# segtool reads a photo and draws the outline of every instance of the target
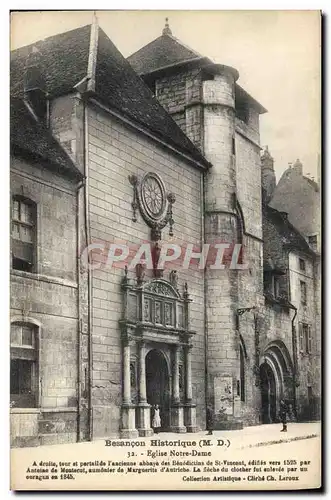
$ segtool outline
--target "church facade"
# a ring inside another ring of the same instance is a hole
[[[205,429],[207,404],[213,407],[216,429],[228,429],[277,421],[280,398],[286,398],[294,418],[300,418],[299,394],[303,407],[307,400],[307,372],[300,370],[299,307],[292,301],[290,267],[296,264],[296,252],[307,259],[308,281],[310,262],[315,262],[315,252],[297,230],[279,221],[280,213],[269,207],[263,196],[265,159],[261,161],[259,115],[267,110],[238,85],[239,73],[233,68],[217,64],[186,47],[172,35],[167,23],[160,37],[125,60],[103,31],[95,23],[13,51],[11,65],[12,97],[21,100],[63,149],[82,179],[76,188],[75,219],[70,222],[76,251],[75,292],[76,341],[67,342],[67,350],[58,352],[57,365],[70,364],[71,369],[64,379],[60,369],[47,372],[29,390],[38,394],[30,412],[21,403],[15,407],[16,433],[22,432],[22,423],[34,415],[33,433],[39,444],[116,436],[131,437],[151,435],[151,407],[159,404],[162,430],[183,433]],[[314,358],[313,365],[319,364],[314,317],[316,293],[314,286],[306,298],[311,307],[304,319],[311,327],[304,354]],[[157,265],[164,246],[191,250],[192,264],[183,265],[183,259],[162,269]],[[231,251],[225,256],[226,266],[198,265],[207,246],[214,249],[225,244]],[[132,255],[142,246],[151,253],[152,267],[139,262],[132,267]],[[57,401],[56,395],[62,383],[74,388],[69,398]],[[20,325],[37,315],[33,301],[20,319]],[[57,332],[46,328],[39,317],[41,334],[56,339]],[[23,282],[40,273],[37,266],[24,271]],[[55,221],[48,227],[48,236],[37,241],[41,247],[51,236]],[[241,247],[236,266],[230,266],[231,254]],[[45,105],[35,112],[33,94]],[[47,296],[50,303],[56,305],[59,291]],[[317,398],[320,389],[316,384],[308,394]],[[284,232],[289,235],[289,246],[283,248]],[[47,356],[39,361],[47,366]],[[61,246],[61,233],[55,241]],[[119,258],[127,248],[126,259]]]

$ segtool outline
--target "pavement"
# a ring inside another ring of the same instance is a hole
[[[286,443],[320,437],[321,433],[321,422],[312,422],[310,423],[289,423],[287,427],[287,432],[280,432],[282,428],[282,424],[275,424],[254,426],[246,427],[240,430],[218,430],[213,432],[213,436],[208,436],[205,430],[194,433],[183,434],[162,432],[149,438],[137,438],[132,441],[143,440],[147,443],[151,439],[159,439],[163,441],[167,440],[171,441],[178,440],[197,441],[204,438],[207,439],[226,439],[230,441],[231,450],[238,450],[246,448],[252,448]],[[40,446],[37,448],[15,448],[15,455],[25,455],[32,451],[47,449],[64,453],[68,450],[79,452],[80,450],[86,452],[88,447],[92,453],[105,448],[105,439],[99,439],[90,442],[70,443]],[[108,437],[113,441],[120,441],[120,438]]]

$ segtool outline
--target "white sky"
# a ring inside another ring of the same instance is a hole
[[[235,67],[240,73],[238,83],[268,110],[268,114],[262,115],[260,125],[262,146],[269,145],[269,150],[274,157],[277,179],[290,163],[299,157],[303,163],[305,172],[317,178],[317,165],[320,148],[320,19],[318,11],[225,11],[97,11],[99,24],[122,53],[126,57],[160,35],[164,24],[164,18],[168,16],[173,35],[192,48],[217,62]],[[40,39],[90,23],[93,16],[93,11],[55,12],[44,11],[40,12],[21,12],[12,14],[11,49],[32,43]]]

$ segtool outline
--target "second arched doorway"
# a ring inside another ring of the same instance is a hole
[[[280,400],[284,399],[288,407],[291,414],[295,411],[295,391],[293,385],[293,364],[288,350],[284,343],[280,340],[276,340],[271,342],[267,345],[261,358],[260,373],[261,403],[261,419],[263,423],[273,423],[279,421],[280,404]]]
[[[160,408],[161,424],[161,430],[168,430],[170,426],[170,403],[171,399],[170,394],[170,385],[168,364],[162,351],[155,349],[151,349],[146,356],[146,384],[147,402],[152,406],[157,404]],[[152,416],[153,412],[151,412],[151,420]]]
[[[271,367],[266,361],[260,367],[261,398],[262,416],[262,422],[267,424],[276,422],[277,418],[277,404],[276,381],[275,376]]]

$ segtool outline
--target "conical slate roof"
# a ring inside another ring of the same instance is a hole
[[[146,75],[162,69],[181,64],[190,63],[197,61],[210,61],[192,49],[188,47],[172,35],[172,33],[166,19],[166,25],[161,36],[151,42],[128,57],[128,60],[137,73],[142,75]]]

